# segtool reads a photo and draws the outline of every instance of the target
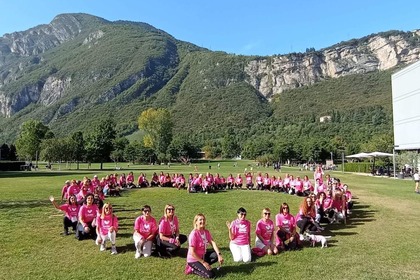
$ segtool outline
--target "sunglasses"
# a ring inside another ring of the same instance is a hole
[[[165,210],[170,211],[174,211],[176,209],[172,208],[168,208]]]
[[[246,213],[242,212],[240,212],[239,215],[247,216],[246,215]]]
[[[282,209],[289,209],[289,207],[282,207]]]
[[[152,211],[148,209],[144,209],[143,212],[148,213]]]
[[[270,215],[272,214],[268,212],[264,212],[264,215]]]

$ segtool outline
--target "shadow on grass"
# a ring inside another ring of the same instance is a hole
[[[76,171],[78,170],[72,171],[71,170],[66,172],[60,171],[55,172],[55,171],[44,172],[34,171],[8,171],[0,172],[0,178],[21,178],[42,177],[52,177],[63,176],[67,176],[71,177],[72,176],[77,172],[77,176],[83,176],[83,174],[88,174],[92,175],[92,172],[88,171]],[[68,178],[71,179],[73,178]]]
[[[51,206],[51,202],[49,200],[43,201],[45,200],[30,200],[28,201],[4,201],[0,202],[0,209],[8,209],[27,208],[33,208],[42,207]]]
[[[264,262],[256,262],[246,263],[231,265],[222,266],[220,270],[216,273],[221,277],[224,276],[228,274],[244,274],[244,273],[248,274],[252,272],[258,267],[265,267],[277,264],[277,262],[270,261],[266,261]]]

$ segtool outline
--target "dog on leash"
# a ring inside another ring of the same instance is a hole
[[[332,237],[330,236],[326,236],[311,234],[306,234],[306,236],[307,240],[311,242],[312,247],[315,247],[316,243],[321,243],[321,248],[328,247],[327,240],[328,239]]]

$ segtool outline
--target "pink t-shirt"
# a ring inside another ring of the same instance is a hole
[[[261,219],[257,222],[256,227],[256,234],[260,235],[263,239],[262,241],[267,241],[265,242],[271,241],[272,235],[274,231],[274,225],[273,221],[269,219],[270,220],[265,221],[262,219]]]
[[[336,210],[340,212],[341,210],[342,212],[343,206],[343,201],[341,200],[336,200],[338,199],[332,201],[332,208],[338,209]]]
[[[252,184],[252,176],[246,176],[246,183],[248,184]]]
[[[63,198],[68,199],[68,189],[69,187],[66,183],[62,188],[62,196]]]
[[[143,238],[146,238],[152,234],[156,233],[157,229],[158,229],[157,226],[156,220],[152,217],[149,218],[149,222],[148,220],[147,222],[144,216],[139,216],[135,221],[134,226],[134,230],[138,231]]]
[[[77,195],[79,193],[80,189],[80,188],[76,183],[75,185],[71,185],[68,189],[67,192],[69,198],[72,195]]]
[[[99,214],[99,210],[97,205],[95,204],[89,205],[91,206],[85,205],[81,206],[79,212],[79,218],[83,220],[85,223],[89,223],[93,221]]]
[[[231,240],[234,244],[241,245],[248,245],[250,244],[249,235],[250,237],[251,223],[247,220],[243,220],[237,219],[233,221],[232,220],[230,227],[230,229],[233,235],[233,239]]]
[[[134,179],[134,176],[130,174],[126,176],[128,177],[126,179],[127,183],[133,183]]]
[[[323,201],[323,209],[325,210],[329,209],[332,205],[332,201],[331,197],[326,197]]]
[[[263,181],[262,176],[258,176],[256,177],[256,181],[258,184],[262,184]]]
[[[237,185],[238,184],[242,184],[243,182],[243,181],[242,177],[237,177],[236,180]]]
[[[173,236],[176,234],[178,227],[179,229],[179,224],[178,220],[176,216],[174,216],[171,222],[163,217],[162,217],[159,223],[159,233],[161,233],[165,236]]]
[[[118,231],[118,219],[115,215],[111,214],[107,214],[109,215],[105,215],[103,219],[102,219],[100,214],[97,218],[97,226],[99,227],[101,235],[107,235],[110,228],[113,227],[114,227],[115,230]]]
[[[188,240],[189,243],[189,247],[194,247],[195,252],[201,260],[202,259],[203,259],[207,249],[208,244],[210,244],[213,239],[209,231],[207,230],[202,230],[202,231],[194,229],[190,234]],[[187,256],[187,263],[189,263],[199,261],[193,257],[190,248],[189,248]]]
[[[79,221],[78,220],[78,216],[80,208],[80,206],[78,205],[74,205],[64,204],[59,207],[59,209],[64,212],[65,212],[65,216],[73,222]]]
[[[296,191],[298,191],[302,192],[303,190],[303,185],[302,181],[298,180],[295,180],[294,186]]]
[[[285,215],[281,213],[280,213],[276,215],[276,226],[280,228],[284,231],[290,233],[295,229],[296,225],[296,221],[294,216],[289,213]]]

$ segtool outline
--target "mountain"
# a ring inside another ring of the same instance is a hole
[[[332,85],[336,82],[352,76],[380,75],[398,67],[414,62],[420,58],[420,31],[407,32],[393,31],[370,35],[363,38],[340,43],[322,50],[309,50],[305,53],[295,53],[262,57],[233,55],[222,52],[213,52],[190,43],[178,40],[169,34],[145,23],[122,21],[110,21],[87,14],[62,14],[55,17],[51,23],[37,26],[28,30],[4,35],[0,40],[0,142],[11,142],[15,139],[21,123],[30,118],[40,120],[51,128],[58,137],[74,131],[88,131],[93,121],[107,117],[113,118],[121,135],[127,135],[137,131],[137,118],[143,110],[152,107],[166,107],[171,111],[175,124],[175,132],[198,134],[216,138],[224,135],[226,127],[244,131],[266,120],[283,116],[281,111],[285,108],[292,108],[296,102],[307,102],[311,89],[324,90],[322,85],[330,84],[328,97],[339,100],[340,92],[347,91]],[[360,106],[366,106],[366,99],[376,94],[348,90],[349,98],[360,100]],[[309,113],[316,118],[329,113],[331,107]],[[381,97],[378,106],[390,107],[390,101]],[[335,109],[352,109],[343,103],[335,102]],[[390,93],[390,85],[379,94],[385,95]],[[322,105],[312,98],[312,106]],[[303,90],[308,94],[295,94]],[[369,92],[369,79],[366,87]],[[317,96],[324,94],[318,91]]]

